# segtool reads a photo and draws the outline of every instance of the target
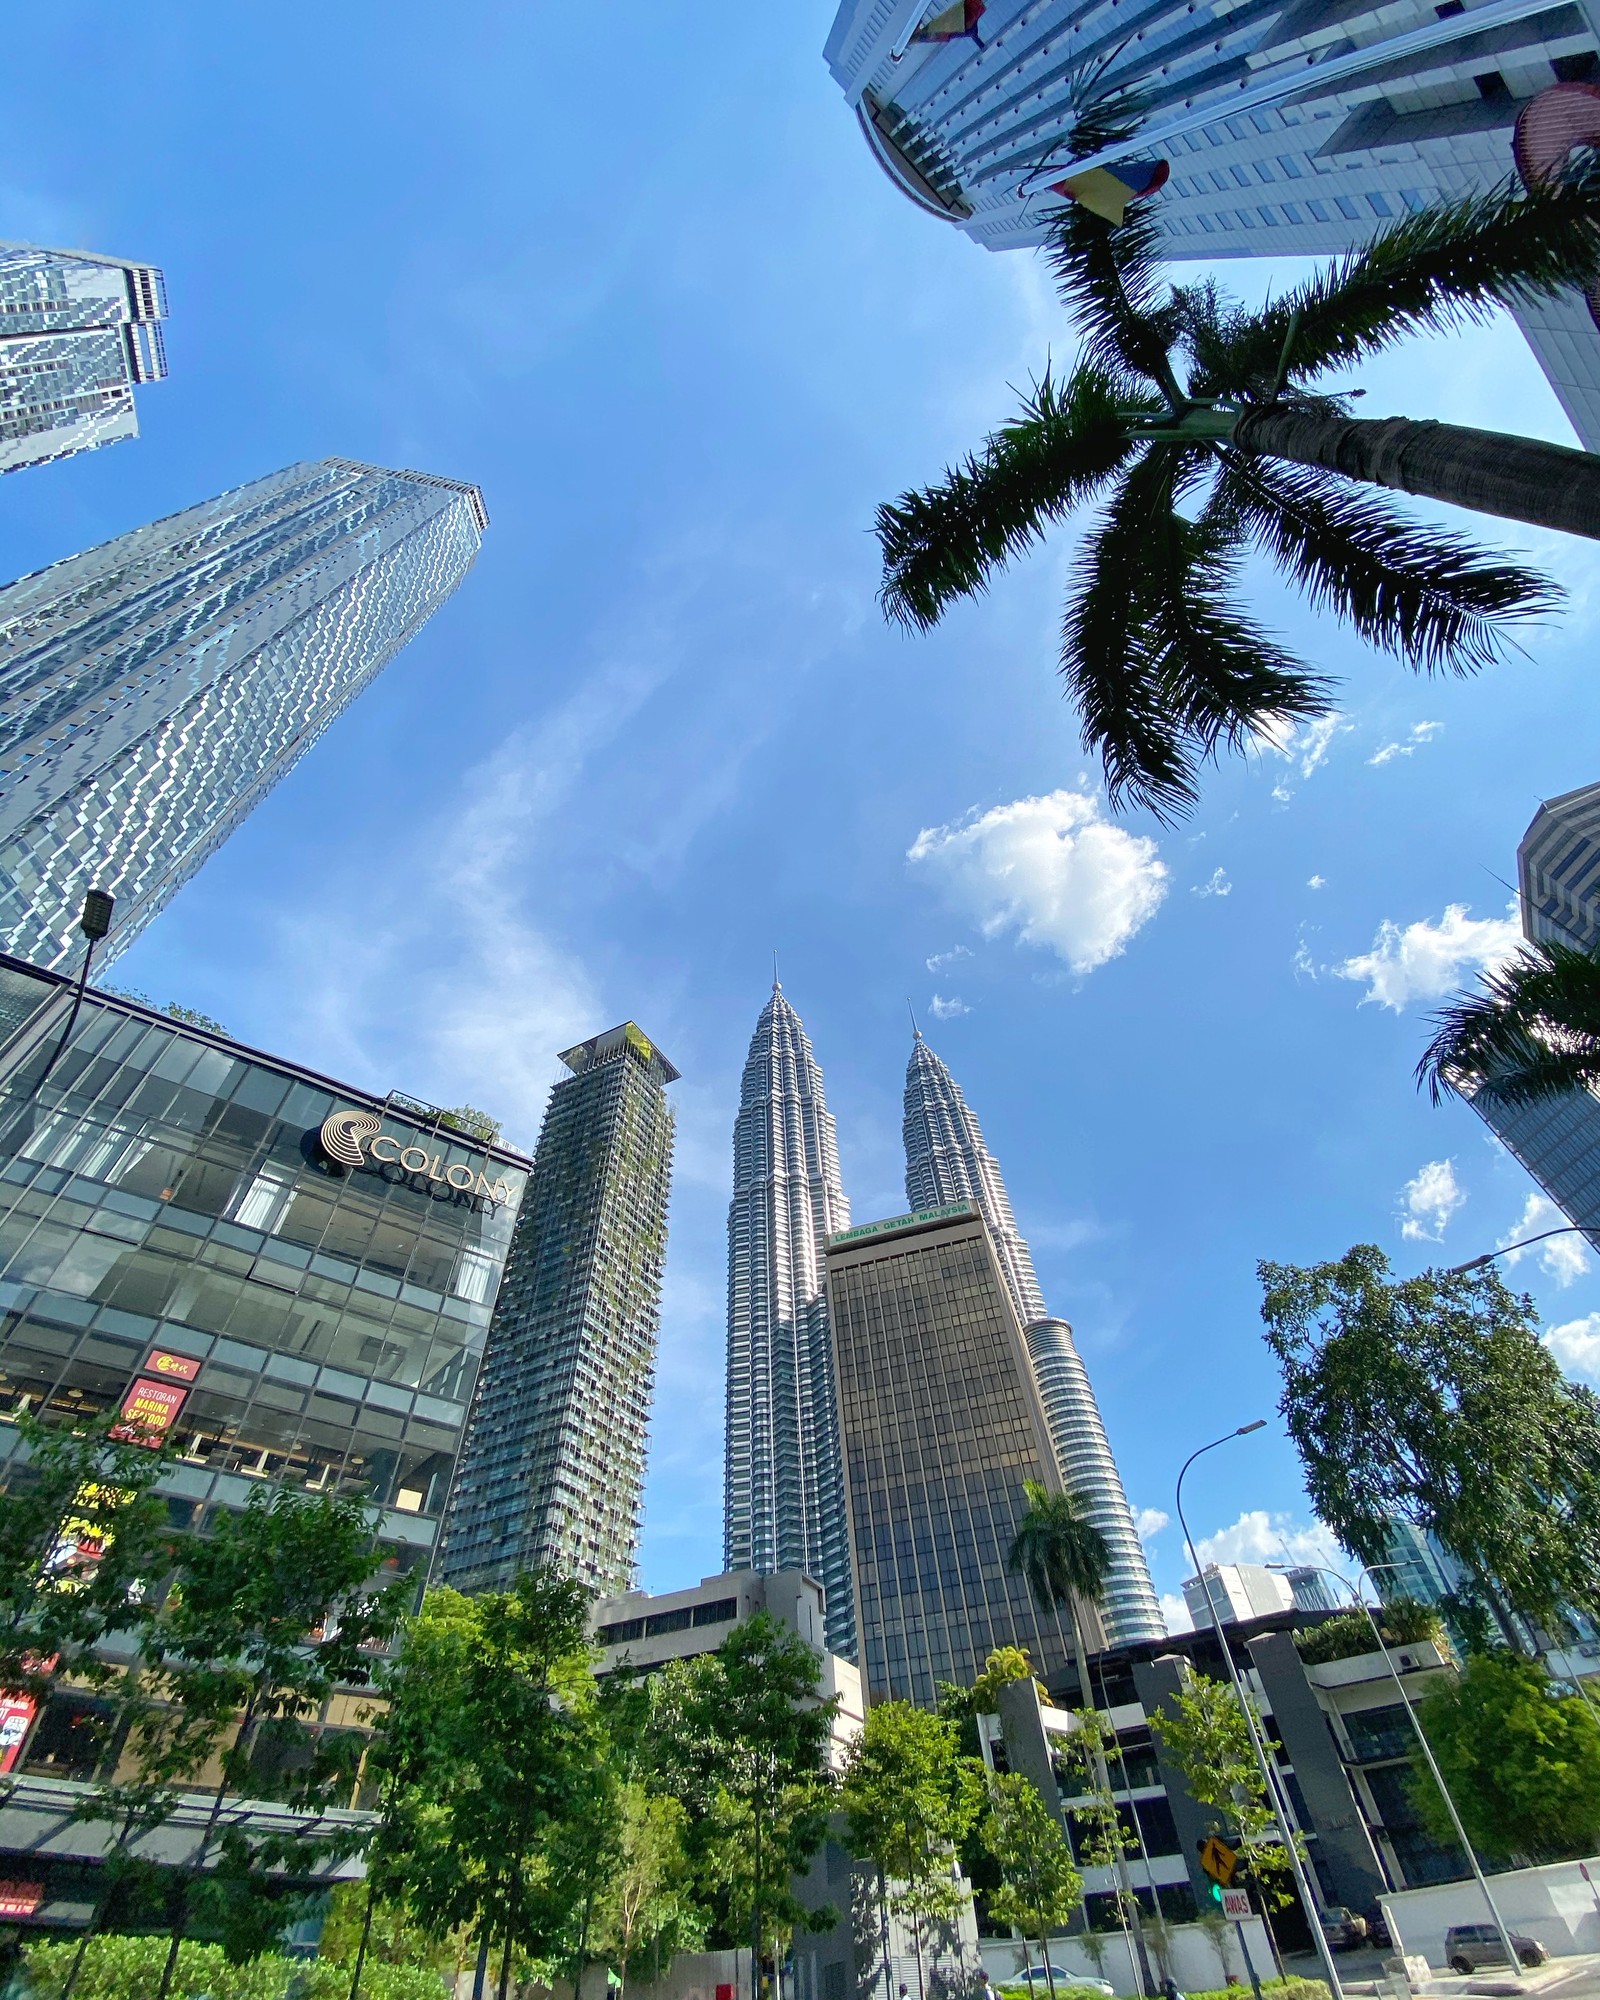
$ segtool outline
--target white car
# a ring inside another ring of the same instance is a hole
[[[1029,1988],[1032,1994],[1048,1996],[1052,1978],[1057,1992],[1067,1989],[1092,1992],[1108,2000],[1115,2000],[1115,1987],[1100,1978],[1069,1973],[1051,1964],[1048,1975],[1043,1967],[1035,1966],[1018,1975],[1007,1984],[1019,1984]]]

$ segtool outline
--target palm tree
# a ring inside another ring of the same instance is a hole
[[[1554,941],[1530,944],[1508,963],[1482,976],[1482,992],[1461,995],[1432,1019],[1436,1032],[1417,1068],[1419,1085],[1425,1081],[1436,1105],[1449,1092],[1508,1107],[1548,1100],[1575,1089],[1600,1087],[1600,957],[1570,945]]]
[[[1023,1493],[1028,1505],[1008,1554],[1008,1570],[1025,1578],[1037,1605],[1047,1614],[1067,1610],[1071,1622],[1083,1707],[1093,1707],[1082,1607],[1101,1600],[1110,1566],[1110,1549],[1082,1497],[1073,1491],[1052,1492],[1039,1481],[1025,1480]]]
[[[1110,1548],[1082,1496],[1070,1490],[1053,1492],[1040,1481],[1024,1480],[1027,1508],[1006,1558],[1009,1572],[1024,1575],[1037,1606],[1048,1615],[1065,1609],[1071,1622],[1082,1706],[1086,1712],[1095,1710],[1089,1674],[1083,1607],[1101,1602],[1110,1566]],[[1112,1835],[1123,1927],[1135,1944],[1142,1992],[1153,1990],[1138,1903],[1133,1893],[1119,1832]],[[1095,1786],[1108,1802],[1112,1795],[1104,1751],[1096,1728],[1092,1752]]]
[[[1486,319],[1497,307],[1554,295],[1600,270],[1600,188],[1589,178],[1501,190],[1415,213],[1258,311],[1248,311],[1208,280],[1180,287],[1160,281],[1154,223],[1136,206],[1118,224],[1073,204],[1056,224],[1049,259],[1083,344],[1064,380],[1047,367],[1019,414],[938,482],[878,508],[885,615],[925,631],[955,599],[975,595],[1059,521],[1098,495],[1106,504],[1072,569],[1060,667],[1114,801],[1142,804],[1168,819],[1194,806],[1202,761],[1330,710],[1331,685],[1252,620],[1233,594],[1241,562],[1251,546],[1268,556],[1312,601],[1417,670],[1466,674],[1497,658],[1511,621],[1550,612],[1561,595],[1545,578],[1452,532],[1420,524],[1369,488],[1394,487],[1496,516],[1600,539],[1600,455],[1443,423],[1355,419],[1348,397],[1312,385],[1418,331],[1439,331]]]

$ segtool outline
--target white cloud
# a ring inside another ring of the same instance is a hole
[[[929,1010],[934,1019],[944,1020],[968,1014],[972,1011],[969,1006],[957,996],[948,997],[936,995],[930,1001]]]
[[[973,954],[969,947],[958,945],[949,950],[931,955],[925,961],[926,969],[931,973],[937,974],[952,964],[963,960],[972,958]]]
[[[1440,1242],[1452,1217],[1468,1199],[1456,1181],[1452,1159],[1426,1163],[1400,1192],[1404,1207],[1400,1214],[1402,1237],[1408,1240]]]
[[[1203,1568],[1213,1563],[1261,1563],[1320,1564],[1347,1573],[1350,1561],[1321,1521],[1300,1522],[1288,1513],[1270,1513],[1263,1509],[1244,1511],[1232,1525],[1198,1541],[1195,1549]]]
[[[1191,893],[1203,897],[1225,897],[1230,894],[1233,886],[1224,869],[1219,866],[1204,884],[1192,886]]]
[[[1464,904],[1450,904],[1439,921],[1421,920],[1403,928],[1387,919],[1381,923],[1370,951],[1350,958],[1334,968],[1339,976],[1368,983],[1361,1005],[1373,1000],[1398,1012],[1411,1002],[1437,999],[1461,983],[1468,972],[1494,969],[1515,954],[1523,938],[1514,912],[1505,918],[1471,919]]]
[[[1556,1237],[1542,1244],[1531,1245],[1511,1251],[1498,1261],[1505,1266],[1514,1266],[1528,1257],[1535,1257],[1543,1271],[1562,1288],[1568,1287],[1589,1270],[1591,1260],[1583,1237],[1575,1233]],[[1547,1231],[1569,1227],[1567,1217],[1548,1199],[1537,1193],[1529,1193],[1522,1214],[1497,1241],[1497,1248],[1501,1249]]]
[[[1160,1608],[1168,1633],[1175,1635],[1193,1630],[1193,1620],[1182,1594],[1165,1592],[1160,1596]]]
[[[1120,955],[1130,938],[1153,916],[1167,893],[1168,875],[1155,841],[1104,820],[1095,794],[1060,789],[1042,797],[1027,797],[945,826],[922,829],[908,851],[908,862],[931,871],[948,901],[969,916],[987,938],[1014,930],[1021,941],[1051,950],[1081,975]]]
[[[1138,1534],[1142,1540],[1152,1538],[1169,1524],[1169,1516],[1163,1511],[1157,1508],[1146,1507],[1138,1509],[1133,1521]]]
[[[1326,760],[1338,734],[1349,733],[1353,726],[1336,712],[1301,726],[1276,721],[1258,729],[1256,734],[1264,747],[1282,757],[1294,767],[1301,779],[1309,779]],[[1290,787],[1281,778],[1273,787],[1272,798],[1286,803],[1293,795]]]
[[[1415,724],[1405,739],[1392,741],[1381,747],[1367,762],[1371,766],[1381,766],[1399,757],[1410,757],[1416,748],[1430,741],[1444,726],[1439,722],[1425,721]]]
[[[1595,1387],[1600,1388],[1600,1311],[1550,1329],[1544,1336],[1545,1343],[1568,1375],[1586,1377]]]
[[[1291,961],[1293,970],[1297,978],[1304,977],[1315,981],[1320,975],[1320,970],[1311,951],[1303,926]]]
[[[1314,890],[1318,890],[1325,885],[1325,878],[1319,874],[1315,874],[1308,879],[1307,886]]]

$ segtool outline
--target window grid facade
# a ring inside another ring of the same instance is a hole
[[[162,274],[153,267],[90,254],[0,242],[0,472],[38,465],[138,434],[134,386],[164,377],[167,371],[160,322],[167,312]]]
[[[1026,1510],[1025,1480],[1060,1488],[1042,1409],[995,1250],[981,1217],[970,1206],[964,1216],[915,1218],[865,1239],[829,1245],[828,1273],[862,1675],[871,1700],[900,1697],[931,1708],[942,1680],[972,1686],[993,1647],[1025,1647],[1042,1678],[1057,1677],[1075,1657],[1069,1619],[1039,1611],[1023,1578],[1008,1573],[1005,1559]],[[1090,1645],[1101,1638],[1090,1611]]]
[[[799,1017],[776,983],[749,1046],[734,1133],[734,1187],[729,1216],[724,1568],[769,1573],[797,1568],[824,1586],[828,1648],[848,1659],[856,1656],[824,1264],[826,1239],[849,1226],[849,1208],[841,1186],[834,1121],[826,1108],[822,1073]]]
[[[24,1408],[60,1419],[116,1406],[155,1349],[199,1365],[177,1423],[184,1451],[164,1487],[188,1506],[241,1505],[261,1479],[359,1495],[380,1506],[383,1538],[424,1562],[435,1539],[527,1163],[324,1079],[90,990],[67,1048],[39,1088],[70,999],[64,984],[0,959],[8,1047],[0,1055],[0,1455],[8,1455],[9,1416]],[[423,1149],[438,1179],[377,1163],[345,1171],[321,1154],[316,1135],[333,1110],[374,1111],[394,1145]]]
[[[520,1570],[553,1563],[602,1593],[628,1588],[636,1560],[656,1351],[673,1139],[673,1116],[664,1089],[679,1074],[633,1023],[628,1023],[562,1054],[571,1073],[552,1090],[493,1323],[463,1451],[443,1548],[441,1579],[464,1591],[508,1588]]]
[[[1068,1488],[1081,1496],[1108,1546],[1110,1561],[1101,1613],[1110,1643],[1122,1644],[1166,1635],[1160,1608],[1094,1392],[1068,1323],[1048,1314],[1027,1243],[1020,1235],[997,1160],[986,1146],[981,1128],[950,1072],[917,1031],[906,1075],[903,1128],[908,1206],[919,1211],[968,1200],[984,1215],[1027,1345],[1061,1477]]]
[[[0,588],[0,949],[55,967],[82,948],[76,922],[86,888],[101,887],[117,896],[116,926],[100,953],[105,965],[127,946],[449,595],[474,561],[486,518],[476,489],[427,475],[330,460],[296,465]]]
[[[930,9],[919,0],[842,0],[824,54],[880,166],[911,200],[994,250],[1042,243],[1060,198],[1049,187],[1070,170],[1063,142],[1075,118],[1074,86],[1095,64],[1105,64],[1103,86],[1133,85],[1147,116],[1127,155],[1166,157],[1172,176],[1148,207],[1175,259],[1335,254],[1363,244],[1386,222],[1441,199],[1498,186],[1512,173],[1512,128],[1525,103],[1557,82],[1600,80],[1600,38],[1589,6],[1411,1],[1341,17],[1275,0],[1124,0],[987,0],[979,43],[911,44],[910,32]],[[1600,446],[1600,339],[1577,293],[1516,311],[1516,318],[1587,448]]]

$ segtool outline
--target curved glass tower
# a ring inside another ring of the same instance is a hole
[[[734,1134],[734,1192],[730,1203],[725,1501],[725,1570],[803,1570],[824,1586],[829,1649],[854,1660],[856,1645],[824,1265],[828,1235],[849,1227],[849,1208],[841,1187],[834,1121],[826,1109],[822,1073],[799,1017],[776,982],[749,1046]]]
[[[912,1210],[928,1210],[965,1199],[976,1203],[987,1220],[1028,1347],[1063,1481],[1084,1499],[1111,1552],[1111,1565],[1100,1615],[1112,1645],[1166,1636],[1159,1605],[1094,1394],[1067,1322],[1048,1316],[1029,1250],[1018,1230],[997,1162],[985,1145],[981,1128],[946,1066],[917,1032],[907,1071],[904,1106],[907,1202]]]

